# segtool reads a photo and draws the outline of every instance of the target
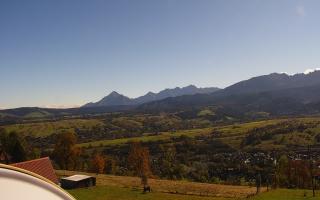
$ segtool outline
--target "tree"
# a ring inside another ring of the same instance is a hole
[[[0,131],[0,161],[2,161],[6,163],[7,164],[9,164],[10,158],[9,152],[8,139],[8,135],[5,129],[1,128]]]
[[[317,143],[320,143],[320,133],[318,133],[315,137]]]
[[[196,181],[204,182],[208,181],[209,174],[208,173],[208,167],[206,163],[202,162],[201,162],[196,161],[192,163],[192,170],[190,174],[192,178]]]
[[[12,131],[9,135],[9,142],[10,148],[9,153],[11,156],[11,161],[16,163],[17,162],[21,162],[26,160],[27,159],[27,155],[23,140],[17,133],[13,132]]]
[[[116,174],[118,170],[117,162],[116,161],[113,157],[109,156],[107,156],[106,159],[106,173],[111,174]]]
[[[162,176],[172,179],[175,179],[177,176],[178,175],[176,171],[176,150],[174,146],[168,146],[160,145],[160,149],[161,155],[159,161],[159,165],[160,171]]]
[[[128,160],[129,167],[134,171],[135,175],[139,176],[141,178],[141,182],[144,186],[145,188],[148,184],[148,178],[151,174],[150,165],[149,155],[149,151],[147,147],[142,147],[142,146],[139,142],[135,142],[131,144],[131,149],[129,153]]]
[[[288,179],[289,175],[288,171],[289,165],[289,161],[286,155],[282,155],[279,160],[276,167],[276,187],[279,186],[284,186],[288,187],[289,185],[289,181]]]
[[[98,174],[98,173],[102,174],[104,172],[106,165],[106,158],[102,155],[98,153],[96,153],[93,158],[91,162],[92,166],[92,170],[96,173]]]
[[[22,137],[15,132],[11,132],[8,134],[4,129],[0,129],[0,156],[2,156],[7,164],[13,162],[13,163],[25,161],[27,158],[27,152],[26,143]]]
[[[82,150],[82,148],[76,147],[74,147],[73,150],[71,158],[71,166],[73,170],[77,170],[81,169],[82,165],[82,162],[80,158],[81,158]]]
[[[76,166],[76,162],[80,154],[80,150],[76,146],[77,139],[75,135],[75,134],[68,132],[64,132],[58,135],[57,136],[56,141],[54,149],[53,154],[54,159],[60,167],[62,169],[68,169],[70,168],[72,163],[74,164],[73,167],[74,169]]]

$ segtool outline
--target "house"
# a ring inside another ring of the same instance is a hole
[[[73,176],[62,178],[61,179],[61,187],[65,189],[71,189],[87,187],[95,186],[96,184],[96,178],[91,176],[83,175],[73,175]]]
[[[17,163],[10,165],[12,166],[26,170],[32,172],[41,176],[45,178],[58,185],[59,183],[57,176],[55,173],[54,169],[50,160],[49,157],[45,157],[43,158],[37,159],[24,162]]]

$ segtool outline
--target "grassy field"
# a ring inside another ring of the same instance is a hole
[[[246,199],[248,198],[237,198],[215,197],[209,197],[199,196],[185,195],[169,194],[154,192],[146,194],[142,194],[141,191],[135,189],[115,187],[113,186],[99,186],[94,188],[86,189],[79,189],[67,191],[70,193],[78,200],[88,200],[86,199],[95,200],[106,200],[104,199],[113,200],[160,200],[207,200],[233,200]],[[281,189],[276,190],[272,190],[261,194],[248,199],[254,200],[320,200],[319,193],[318,192],[316,197],[312,197],[312,191],[308,190],[297,190]],[[303,195],[306,193],[306,196]]]
[[[158,134],[160,135],[153,135],[137,137],[125,138],[109,140],[102,140],[91,142],[79,144],[79,146],[84,147],[92,146],[93,147],[103,146],[118,145],[124,144],[133,141],[139,141],[143,142],[154,141],[167,140],[173,137],[179,137],[184,135],[189,137],[193,137],[201,135],[206,135],[212,132],[212,128],[204,128],[202,129],[182,130],[177,131],[173,132],[162,132]]]
[[[254,200],[320,200],[320,192],[318,192],[316,193],[316,197],[312,197],[312,191],[310,190],[304,190],[286,189],[280,189],[276,190],[271,190],[273,191],[263,193],[251,199]]]
[[[266,126],[278,124],[287,121],[293,121],[300,123],[320,122],[320,117],[307,117],[305,118],[279,119],[267,120],[222,126],[218,126],[200,129],[182,130],[167,132],[161,132],[157,135],[151,135],[147,133],[142,134],[140,137],[136,137],[116,139],[101,140],[78,144],[81,147],[94,147],[118,145],[126,144],[131,141],[140,141],[144,142],[155,141],[164,141],[182,136],[194,137],[204,135],[217,134],[213,137],[220,140],[224,143],[235,149],[239,149],[241,144],[241,143],[249,130]],[[21,124],[9,125],[3,127],[8,131],[15,131],[19,133],[23,133],[37,137],[44,137],[54,133],[58,133],[64,130],[74,132],[76,128],[79,129],[85,129],[89,130],[96,126],[104,126],[103,122],[97,119],[70,119],[68,120],[64,120],[49,122],[44,122]],[[283,147],[283,145],[276,144],[273,139],[269,141],[264,141],[260,144],[255,146],[261,149],[279,149]],[[304,143],[304,145],[308,145],[313,140],[304,140],[304,133],[302,133],[301,138],[298,134],[294,134],[295,138],[284,138],[290,143]],[[308,130],[316,133],[320,131],[320,125],[314,130]]]
[[[85,143],[79,144],[79,146],[84,147],[90,147],[88,146],[95,147],[102,146],[119,145],[127,143],[131,141],[139,141],[143,142],[154,141],[160,141],[167,140],[171,138],[183,136],[184,135],[190,137],[194,137],[202,135],[207,135],[211,133],[214,129],[222,134],[217,137],[225,139],[228,144],[229,142],[231,146],[239,146],[239,145],[236,140],[238,138],[242,138],[247,131],[252,128],[256,128],[279,123],[286,120],[284,119],[279,119],[275,120],[270,120],[255,122],[245,123],[241,124],[224,126],[220,126],[212,128],[195,129],[189,130],[181,130],[173,132],[163,132],[158,135],[146,136],[137,137],[129,138],[125,138],[110,140],[103,140]],[[232,142],[236,142],[235,144],[232,144]]]
[[[81,129],[82,128],[90,128],[98,125],[102,125],[104,124],[100,121],[95,119],[72,119],[68,120],[63,120],[51,122],[40,122],[36,123],[18,124],[3,126],[8,132],[15,131],[18,133],[24,133],[32,136],[39,137],[44,137],[50,135],[54,133],[58,133],[61,131],[65,130],[67,131],[74,132],[74,129],[77,128]]]
[[[135,189],[125,188],[110,186],[99,186],[94,188],[84,189],[79,189],[67,191],[72,195],[78,200],[150,200],[205,200],[225,200],[229,198],[209,197],[204,197],[188,195],[170,194],[155,192],[144,194],[139,190]]]
[[[202,135],[216,134],[217,132],[216,138],[221,140],[224,143],[236,149],[239,149],[241,142],[246,135],[249,130],[254,128],[258,128],[270,125],[274,125],[283,122],[295,120],[297,122],[303,123],[316,122],[320,122],[320,118],[308,117],[310,118],[279,119],[267,120],[260,121],[244,123],[240,124],[236,124],[224,126],[218,126],[209,128],[186,130],[180,130],[173,132],[163,132],[158,135],[150,135],[152,136],[145,135],[140,137],[126,138],[117,139],[111,140],[102,140],[79,144],[79,146],[84,147],[94,147],[105,146],[118,145],[125,144],[131,141],[139,141],[143,142],[154,141],[163,141],[182,136],[183,135],[190,137],[194,137]],[[283,146],[270,143],[264,143],[262,147],[270,148],[275,149],[280,148]],[[298,138],[299,140],[302,138]]]
[[[85,199],[87,195],[94,195],[95,192],[100,193],[109,199],[108,195],[112,194],[121,196],[114,196],[114,198],[127,199],[131,199],[137,195],[142,199],[149,198],[159,198],[172,197],[170,199],[197,199],[205,197],[208,199],[228,199],[232,198],[234,199],[247,197],[249,195],[255,193],[256,189],[255,187],[243,186],[238,186],[214,184],[200,183],[184,181],[177,181],[154,179],[149,179],[149,184],[152,189],[152,194],[143,196],[141,189],[141,182],[139,178],[135,177],[105,175],[87,174],[97,178],[97,187],[90,189],[83,189],[71,190],[70,193],[71,193],[80,199]],[[57,171],[58,176],[67,176],[75,174],[79,174],[79,172],[63,171]],[[99,199],[101,198],[88,198],[87,199]],[[265,187],[261,190],[265,191]]]
[[[157,200],[217,200],[232,200],[247,199],[246,197],[256,192],[255,187],[222,185],[201,183],[182,181],[174,181],[166,180],[150,179],[150,184],[152,189],[152,193],[143,194],[142,192],[139,178],[133,177],[114,176],[108,175],[99,175],[84,173],[84,174],[96,176],[97,180],[97,186],[93,188],[69,190],[68,192],[74,196],[77,200],[102,200],[106,199],[111,200]],[[279,189],[266,192],[266,188],[262,188],[262,193],[248,199],[256,200],[320,200],[320,192],[315,193],[317,197],[313,198],[311,190]],[[75,174],[79,174],[79,172],[65,171],[56,171],[59,176],[67,176]]]

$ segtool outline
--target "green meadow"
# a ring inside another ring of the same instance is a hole
[[[64,120],[45,122],[28,123],[3,126],[8,132],[14,131],[18,133],[23,133],[23,134],[32,136],[37,137],[45,137],[50,135],[54,133],[58,133],[62,131],[67,131],[74,132],[75,128],[90,128],[99,125],[103,125],[103,124],[100,120],[92,119],[67,119],[69,120]]]
[[[144,134],[139,137],[124,138],[109,140],[102,140],[79,144],[79,146],[84,147],[97,147],[104,146],[121,145],[133,141],[149,142],[154,141],[162,141],[169,140],[173,138],[177,138],[183,136],[187,136],[191,138],[204,135],[205,136],[211,136],[236,149],[239,149],[243,138],[247,136],[249,130],[265,127],[271,125],[276,125],[283,122],[296,123],[320,123],[320,118],[315,118],[311,117],[309,118],[275,119],[252,122],[221,126],[217,126],[208,128],[185,130],[181,130],[170,132],[162,132],[157,135],[152,135]],[[263,149],[273,149],[282,148],[285,146],[281,144],[276,144],[275,140],[281,138],[274,138],[268,141],[264,141],[257,146]],[[300,133],[300,135],[297,134],[288,139],[299,143],[303,141],[302,139],[305,135],[305,133]],[[316,126],[318,127],[312,129],[308,129],[309,133],[310,132],[318,133],[320,130],[320,126]],[[313,142],[313,138],[312,140],[309,142]]]
[[[78,200],[106,200],[104,199],[113,200],[165,200],[227,200],[231,200],[248,199],[246,198],[240,198],[218,197],[208,197],[192,195],[184,195],[163,193],[159,192],[155,192],[144,194],[140,190],[134,189],[117,187],[113,186],[98,186],[93,188],[85,189],[79,189],[67,191],[72,195]],[[262,193],[256,196],[248,198],[254,200],[320,200],[320,192],[316,192],[316,197],[312,197],[312,190],[306,190],[282,189],[278,189],[267,192]]]
[[[140,190],[127,188],[123,188],[111,186],[97,186],[97,187],[86,189],[79,189],[67,191],[72,195],[78,200],[224,200],[228,198],[205,197],[189,195],[168,194],[166,193],[154,192],[143,194]]]
[[[251,199],[254,200],[320,200],[320,192],[318,192],[316,193],[316,197],[312,197],[312,191],[310,190],[304,190],[298,189],[300,190],[290,189],[279,189],[275,190],[271,190],[273,191],[263,193]]]

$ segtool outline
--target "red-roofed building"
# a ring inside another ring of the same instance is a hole
[[[32,160],[24,162],[12,164],[12,166],[16,167],[32,172],[41,176],[51,181],[56,184],[60,183],[59,182],[54,170],[54,169],[50,160],[49,157],[44,157],[46,158],[35,159],[37,160]]]

